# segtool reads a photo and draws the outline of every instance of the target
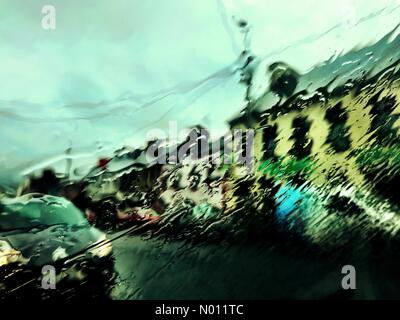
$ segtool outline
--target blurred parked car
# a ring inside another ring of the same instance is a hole
[[[107,297],[115,278],[114,263],[111,244],[103,232],[91,226],[85,218],[84,214],[70,202],[63,198],[35,193],[15,198],[2,198],[0,204],[0,299],[33,297],[38,298],[61,298],[77,297],[83,295],[87,297]],[[56,271],[56,290],[42,288],[42,268],[47,265],[53,266]]]

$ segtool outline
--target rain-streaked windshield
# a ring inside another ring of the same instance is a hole
[[[44,228],[50,226],[62,224],[70,226],[77,225],[82,225],[87,223],[82,212],[66,200],[61,198],[47,196],[39,198],[32,198],[26,201],[27,197],[21,197],[21,201],[11,201],[3,200],[0,204],[0,232],[8,231],[18,229],[29,229],[37,227]]]
[[[0,248],[20,250],[12,240],[54,234],[58,248],[40,246],[23,257],[34,261],[39,253],[53,261],[70,254],[77,241],[88,251],[82,259],[107,258],[107,266],[78,270],[76,290],[41,290],[38,295],[93,296],[95,290],[99,296],[115,299],[173,300],[324,299],[400,299],[400,198],[397,190],[400,183],[400,0],[51,0],[0,0]],[[4,285],[0,275],[0,299],[12,292],[20,292]],[[108,280],[115,267],[116,283],[102,281],[104,274]],[[89,280],[83,274],[93,275],[93,269],[99,273]],[[88,226],[65,228],[57,225]],[[345,272],[353,267],[354,276]]]

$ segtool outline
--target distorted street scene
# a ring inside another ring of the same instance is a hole
[[[0,54],[0,268],[0,300],[261,300],[367,300],[400,299],[400,205],[398,189],[400,181],[400,4],[398,0],[284,1],[239,0],[171,1],[103,0],[31,2],[1,0],[0,39],[3,48]]]

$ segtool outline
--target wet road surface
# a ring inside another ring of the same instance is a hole
[[[246,245],[204,245],[192,246],[179,241],[163,243],[159,240],[153,239],[148,240],[137,236],[125,236],[113,242],[116,266],[120,279],[113,292],[113,299],[330,299],[359,299],[400,298],[399,264],[398,260],[388,260],[378,263],[371,262],[368,258],[346,259],[323,257],[306,258],[281,252],[268,246]],[[342,279],[345,275],[340,272],[345,264],[353,264],[356,269],[357,290],[343,290],[341,284]]]

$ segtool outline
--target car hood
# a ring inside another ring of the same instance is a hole
[[[59,260],[66,258],[83,251],[89,246],[101,240],[104,235],[101,231],[88,225],[82,226],[66,226],[58,225],[43,229],[31,230],[28,232],[24,232],[5,235],[0,234],[0,238],[6,239],[11,245],[15,249],[21,252],[24,258],[28,259],[27,264],[36,267],[54,263]]]

